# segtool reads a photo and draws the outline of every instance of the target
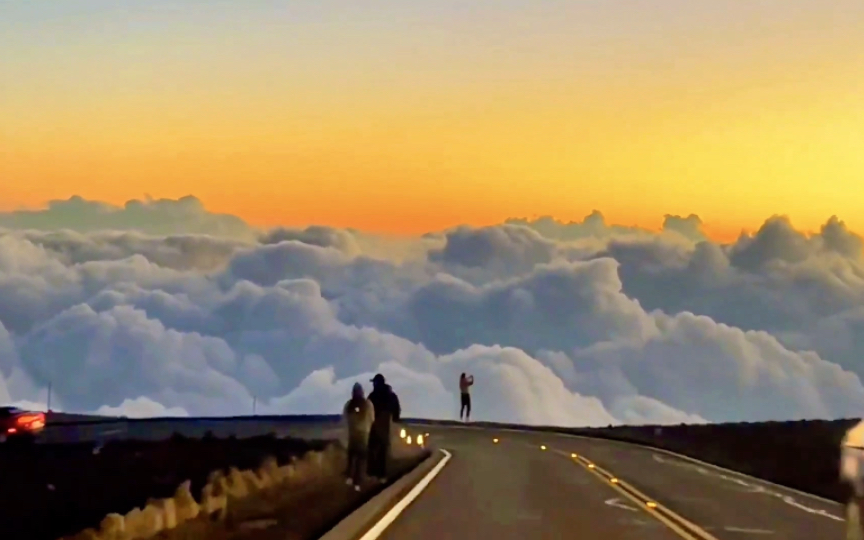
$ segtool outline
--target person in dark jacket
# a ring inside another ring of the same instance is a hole
[[[374,407],[374,420],[369,437],[367,472],[370,477],[378,478],[382,483],[386,482],[387,468],[391,445],[392,422],[399,422],[401,417],[401,407],[398,397],[386,382],[383,374],[376,374],[372,381],[373,389],[368,398]]]

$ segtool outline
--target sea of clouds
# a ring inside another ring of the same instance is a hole
[[[401,397],[405,416],[458,417],[458,376],[462,371],[475,374],[474,419],[540,424],[591,425],[851,417],[864,410],[864,266],[861,238],[832,217],[816,235],[801,234],[783,217],[770,217],[757,232],[725,246],[705,239],[698,216],[665,216],[662,232],[607,224],[598,211],[579,222],[515,219],[486,228],[459,227],[413,239],[379,237],[358,231],[326,228],[256,230],[235,216],[209,213],[198,199],[131,201],[121,208],[76,197],[51,203],[46,210],[0,213],[0,402],[44,408],[50,383],[53,410],[138,416],[250,414],[254,398],[259,413],[336,413],[354,385],[381,371]]]

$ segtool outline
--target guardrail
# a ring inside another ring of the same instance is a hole
[[[188,437],[199,438],[209,433],[218,438],[230,437],[245,438],[274,433],[278,436],[289,436],[301,438],[335,438],[342,435],[338,426],[341,419],[339,415],[271,415],[208,417],[170,417],[128,418],[106,417],[65,413],[48,413],[46,428],[39,437],[39,443],[105,442],[122,439],[157,440],[167,439],[176,433]],[[429,425],[463,425],[457,421],[411,418],[401,421],[406,424]],[[471,425],[499,428],[513,427],[522,429],[553,430],[557,428],[478,422]]]
[[[302,423],[326,423],[339,420],[340,416],[335,414],[307,415],[252,415],[230,416],[183,417],[179,416],[135,418],[121,417],[114,417],[51,412],[46,414],[48,421],[51,425],[87,424],[110,423],[121,421],[131,423],[173,422],[178,424],[189,423],[196,423],[201,421],[216,422],[279,422]]]
[[[101,442],[120,439],[159,440],[170,438],[175,433],[188,437],[202,437],[209,433],[218,438],[230,437],[245,438],[269,434],[309,439],[338,437],[339,416],[332,415],[218,417],[180,418],[175,417],[157,418],[133,418],[85,417],[77,420],[74,415],[60,415],[54,413],[48,416],[46,427],[38,438],[39,443]]]
[[[123,439],[156,440],[167,439],[176,433],[187,437],[198,438],[210,433],[219,438],[230,437],[245,438],[269,434],[311,439],[316,438],[328,439],[341,437],[340,415],[271,415],[211,417],[166,417],[132,418],[103,417],[92,415],[81,415],[66,413],[48,413],[46,427],[37,440],[43,444],[86,442],[104,442]],[[462,423],[456,421],[417,419],[403,419],[404,424],[426,424],[457,425]],[[491,427],[509,427],[504,424],[487,424]]]

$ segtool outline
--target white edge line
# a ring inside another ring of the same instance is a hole
[[[695,458],[664,449],[636,443],[632,443],[625,441],[618,441],[610,439],[601,439],[584,436],[565,434],[559,434],[565,437],[576,438],[586,440],[607,440],[623,445],[627,445],[645,450],[663,454],[722,472],[727,473],[768,486],[795,494],[799,496],[809,498],[824,503],[843,507],[844,505],[835,501],[813,494],[804,492],[787,486],[782,485],[737,471],[699,460]]]
[[[444,458],[411,489],[408,494],[397,503],[369,530],[362,536],[360,540],[376,540],[396,519],[423,491],[440,472],[451,458],[452,454],[446,450],[440,448],[440,452],[444,453]]]
[[[439,425],[427,424],[432,427],[444,428],[467,429],[510,432],[542,435],[547,434],[551,436],[597,441],[609,442],[621,445],[633,447],[664,454],[722,472],[736,475],[741,478],[750,480],[804,497],[819,501],[823,503],[841,507],[846,506],[841,503],[813,494],[804,492],[797,489],[782,485],[737,471],[699,460],[695,458],[664,449],[634,442],[625,441],[606,438],[572,434],[552,431],[506,428]],[[414,424],[419,426],[425,424]]]

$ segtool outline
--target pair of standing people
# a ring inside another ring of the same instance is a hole
[[[346,483],[353,486],[358,491],[365,475],[386,483],[387,468],[392,438],[392,423],[400,421],[401,407],[398,397],[380,373],[371,380],[374,388],[366,399],[361,383],[355,383],[352,392],[352,397],[343,407],[343,417],[347,423],[348,433],[348,462]]]

